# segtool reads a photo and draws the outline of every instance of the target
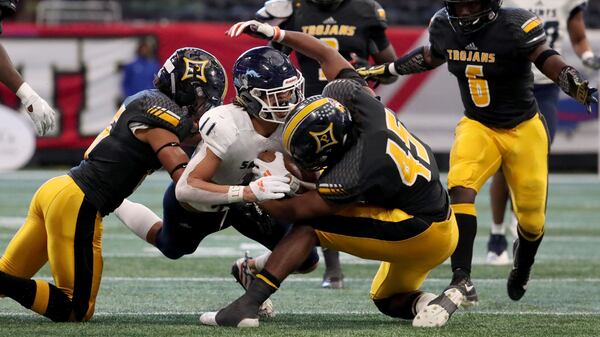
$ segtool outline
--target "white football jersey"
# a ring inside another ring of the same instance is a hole
[[[251,119],[247,112],[238,106],[232,104],[228,104],[211,109],[203,115],[199,122],[199,130],[203,139],[198,145],[181,179],[185,179],[206,155],[206,149],[209,149],[222,160],[217,172],[213,177],[212,182],[222,185],[241,185],[252,173],[253,162],[259,153],[269,150],[283,152],[281,138],[282,126],[278,127],[276,131],[269,137],[265,137],[257,133],[252,124]],[[201,205],[194,203],[194,208],[203,211],[215,211],[214,205]]]
[[[534,13],[544,21],[544,26],[547,36],[547,42],[549,46],[560,53],[562,50],[563,43],[566,39],[567,44],[570,44],[567,29],[567,23],[571,12],[579,6],[585,6],[588,0],[505,0],[502,6],[509,7],[519,7],[524,8]],[[534,81],[537,84],[554,83],[544,75],[533,65]]]

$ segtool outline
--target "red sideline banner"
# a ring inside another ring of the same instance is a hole
[[[161,63],[177,48],[192,46],[202,48],[212,53],[221,61],[228,72],[239,55],[247,49],[260,45],[265,45],[264,41],[248,37],[232,39],[223,35],[230,24],[210,24],[178,23],[174,24],[148,24],[140,25],[118,24],[78,24],[51,26],[39,26],[31,24],[5,24],[2,42],[16,67],[20,70],[27,82],[60,113],[60,127],[47,137],[38,137],[37,149],[75,149],[87,147],[93,139],[110,121],[121,98],[121,78],[120,67],[134,58],[139,37],[150,35],[156,39],[158,47],[158,58]],[[399,53],[409,48],[423,29],[391,29],[390,35]],[[14,96],[5,88],[0,93],[2,103],[14,108],[20,106]],[[228,100],[232,97],[235,91],[229,80]]]

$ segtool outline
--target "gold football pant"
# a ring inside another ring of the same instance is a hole
[[[319,223],[314,225],[321,246],[345,252],[361,258],[382,261],[372,283],[370,294],[373,300],[384,299],[396,294],[408,293],[419,289],[430,271],[442,263],[454,252],[458,239],[458,230],[454,214],[450,212],[447,220],[439,222],[430,222],[424,219],[412,216],[398,209],[390,210],[369,206],[356,206],[330,217],[319,218]]]
[[[511,194],[514,211],[519,223],[520,232],[532,240],[539,238],[543,233],[547,193],[549,140],[545,126],[538,113],[532,118],[511,129],[491,128],[464,116],[459,122],[455,132],[455,139],[450,156],[450,170],[448,176],[448,188],[459,187],[470,188],[478,192],[487,179],[501,168],[506,178]]]
[[[0,270],[13,276],[29,279],[48,261],[56,287],[71,299],[74,320],[89,320],[93,315],[96,296],[99,288],[103,264],[101,253],[102,219],[95,207],[84,199],[84,194],[71,178],[65,175],[51,179],[39,188],[33,197],[25,223],[13,237],[0,260]],[[46,281],[36,280],[36,292],[31,310],[44,315],[48,307],[52,289]]]

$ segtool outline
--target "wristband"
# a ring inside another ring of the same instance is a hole
[[[31,88],[29,84],[25,82],[23,82],[23,83],[19,88],[15,94],[22,100],[26,99],[34,95],[37,95],[35,91]]]
[[[285,30],[281,29],[277,26],[274,26],[274,34],[272,40],[279,43],[280,42],[284,39],[285,35]]]
[[[227,196],[228,203],[234,203],[243,202],[243,192],[244,186],[237,185],[234,185],[230,186],[228,191]]]

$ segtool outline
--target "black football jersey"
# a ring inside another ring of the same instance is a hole
[[[353,142],[340,161],[324,170],[317,183],[319,193],[324,199],[344,203],[359,202],[390,209],[400,209],[411,215],[429,217],[434,221],[444,220],[447,215],[449,200],[446,191],[440,181],[438,168],[433,154],[429,146],[410,133],[394,114],[357,82],[347,79],[334,81],[325,88],[323,95],[337,100],[350,110],[354,126]]]
[[[279,26],[284,29],[303,32],[320,39],[339,51],[347,60],[351,59],[350,53],[356,53],[360,58],[367,59],[373,54],[388,47],[390,41],[375,38],[383,33],[387,27],[385,12],[375,0],[346,0],[338,8],[331,10],[324,10],[305,0],[293,0],[293,15]],[[305,79],[305,92],[307,97],[321,93],[327,82],[318,62],[297,52],[300,69]]]
[[[533,95],[533,77],[528,56],[535,48],[547,40],[541,20],[534,14],[524,9],[516,8],[501,8],[496,19],[481,29],[470,34],[462,34],[459,30],[455,31],[448,20],[446,9],[441,10],[433,17],[429,27],[431,49],[433,56],[447,60],[449,71],[457,78],[466,116],[491,127],[504,128],[513,128],[521,122],[531,118],[539,110]]]
[[[177,134],[181,141],[186,135],[183,129],[185,111],[164,94],[157,90],[146,90],[127,98],[115,116],[110,126],[100,133],[86,152],[83,161],[77,166],[71,169],[69,174],[84,192],[88,200],[104,215],[108,214],[121,204],[124,199],[132,193],[148,174],[162,166],[150,145],[136,138],[130,128],[130,124],[135,123],[152,127],[164,128]]]

